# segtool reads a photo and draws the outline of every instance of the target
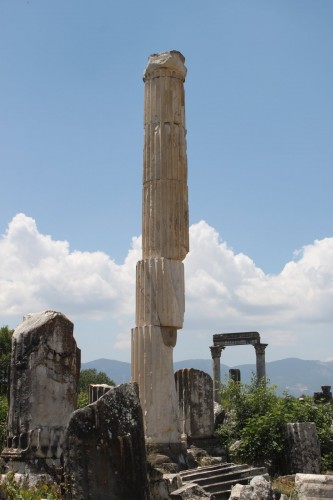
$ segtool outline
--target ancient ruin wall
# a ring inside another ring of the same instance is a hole
[[[2,452],[2,457],[22,460],[38,458],[59,458],[61,454],[64,431],[72,412],[76,409],[80,363],[80,351],[77,347],[73,334],[73,323],[61,313],[50,311],[46,311],[41,313],[29,314],[15,330],[13,335],[12,352],[10,370],[10,382],[7,447]]]

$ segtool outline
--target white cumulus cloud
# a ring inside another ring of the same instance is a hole
[[[298,345],[300,355],[305,352],[304,348],[308,342],[318,343],[320,334],[326,339],[332,331],[333,317],[332,313],[333,295],[333,238],[326,238],[305,246],[295,253],[294,260],[287,263],[281,273],[276,275],[265,274],[249,257],[241,253],[236,255],[226,243],[220,241],[218,233],[205,222],[201,221],[190,228],[191,251],[186,260],[186,287],[187,293],[186,328],[196,332],[209,331],[210,338],[212,333],[239,331],[259,331],[272,346],[283,346]]]
[[[190,227],[190,240],[191,250],[185,261],[186,279],[186,308],[183,341],[179,335],[181,347],[191,337],[191,343],[186,345],[187,352],[177,357],[184,359],[191,357],[208,357],[208,349],[214,333],[233,331],[260,331],[263,342],[268,342],[275,350],[281,348],[281,357],[288,357],[288,353],[310,358],[321,356],[324,360],[330,354],[324,346],[321,355],[318,346],[329,341],[332,332],[333,274],[333,238],[326,238],[307,245],[296,252],[293,260],[287,263],[281,273],[276,275],[265,274],[248,255],[240,253],[236,254],[220,237],[216,230],[203,220]],[[130,329],[134,326],[135,300],[135,264],[141,257],[141,237],[135,237],[123,263],[119,265],[109,256],[102,252],[71,251],[68,242],[55,240],[39,232],[35,220],[23,214],[17,214],[9,224],[7,230],[0,240],[0,317],[2,324],[19,322],[24,314],[49,309],[61,311],[80,326],[78,334],[86,328],[90,333],[80,338],[82,350],[90,351],[92,357],[116,357],[114,349],[130,349]]]
[[[70,251],[68,241],[54,241],[49,235],[44,235],[39,232],[33,219],[23,214],[17,214],[9,224],[6,232],[0,241],[0,314],[4,317],[16,316],[31,311],[47,309],[64,310],[74,317],[79,316],[100,319],[109,315],[120,318],[131,313],[134,307],[133,292],[135,285],[135,275],[132,269],[139,257],[137,239],[133,239],[133,247],[122,265],[117,265],[109,256],[102,252],[90,252]]]

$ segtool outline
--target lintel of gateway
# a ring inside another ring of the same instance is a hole
[[[238,345],[256,345],[260,344],[260,334],[257,332],[239,332],[237,333],[225,333],[217,334],[213,335],[213,342],[214,346],[222,346],[224,347]]]

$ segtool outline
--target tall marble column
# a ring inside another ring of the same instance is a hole
[[[177,338],[177,330],[182,328],[185,308],[184,275],[183,261],[189,249],[188,201],[186,140],[184,94],[184,83],[186,72],[183,55],[176,51],[151,55],[143,76],[145,91],[144,114],[143,202],[142,217],[142,260],[137,263],[136,288],[136,326],[132,330],[132,380],[138,383],[144,418],[146,441],[153,444],[180,443],[180,433],[178,419],[178,406],[173,369],[173,351]]]
[[[265,356],[265,350],[268,344],[264,344],[262,343],[254,345],[256,353],[256,372],[258,384],[260,380],[264,380],[265,382],[266,377]]]
[[[213,387],[214,401],[218,403],[220,403],[220,387],[221,383],[220,366],[220,360],[222,351],[225,347],[217,345],[218,346],[210,346],[211,353],[212,359],[213,383]]]

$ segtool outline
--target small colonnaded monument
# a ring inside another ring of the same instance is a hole
[[[214,388],[214,398],[215,402],[219,402],[220,398],[220,381],[221,377],[220,372],[220,360],[222,351],[228,346],[247,345],[251,345],[255,348],[256,358],[256,372],[257,382],[266,380],[265,350],[268,345],[269,344],[261,343],[259,332],[240,332],[238,333],[222,333],[213,335],[213,345],[210,347],[212,359],[213,382]],[[235,371],[233,371],[233,377],[231,378],[235,379]],[[240,382],[240,373],[237,376]]]
[[[136,325],[132,330],[132,380],[138,383],[144,419],[146,442],[156,445],[175,444],[180,442],[180,433],[178,417],[178,404],[173,371],[173,351],[177,338],[177,330],[182,328],[185,308],[184,275],[183,261],[189,250],[188,196],[184,87],[184,82],[187,70],[184,65],[184,58],[180,52],[171,51],[151,55],[143,76],[145,93],[144,106],[144,132],[142,235],[142,259],[137,263],[136,278]]]

